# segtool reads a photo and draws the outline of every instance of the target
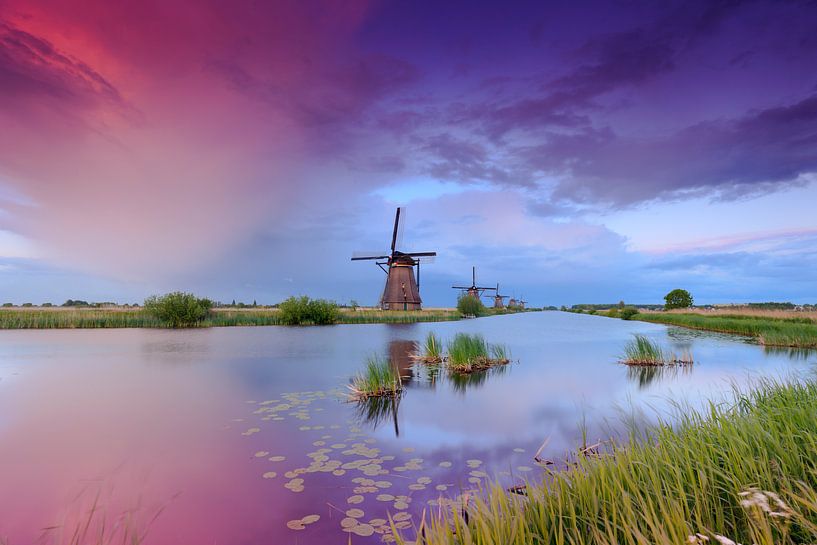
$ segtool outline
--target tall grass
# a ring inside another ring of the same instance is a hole
[[[817,542],[817,418],[817,386],[814,382],[785,384],[765,381],[749,394],[736,391],[729,402],[713,402],[700,412],[679,405],[673,416],[674,424],[662,423],[630,436],[630,440],[612,445],[605,456],[575,456],[572,469],[554,472],[547,480],[528,484],[525,496],[510,494],[497,485],[471,501],[464,518],[462,504],[453,503],[424,522],[426,545],[462,544],[503,545],[512,543],[565,545],[604,544],[630,545],[700,543],[753,543],[759,545],[782,545]]]
[[[486,369],[494,365],[509,363],[506,346],[488,344],[481,335],[458,333],[448,344],[447,364],[450,370],[460,373],[466,373]]]
[[[156,328],[169,327],[164,322],[141,309],[72,309],[60,308],[42,309],[0,309],[0,329],[56,329],[79,328]],[[455,310],[405,311],[358,310],[353,312],[341,310],[337,316],[337,323],[355,324],[378,323],[407,323],[461,320],[460,314]],[[198,323],[196,327],[253,326],[287,325],[277,309],[214,309],[210,314]]]
[[[429,332],[423,344],[421,357],[419,358],[425,363],[441,363],[443,360],[443,350],[442,343],[439,337],[432,332]]]
[[[389,360],[376,355],[368,357],[363,371],[354,376],[350,385],[351,397],[356,400],[363,400],[374,397],[386,397],[399,395],[402,391],[402,379],[396,367]]]
[[[817,326],[808,319],[796,318],[785,318],[781,319],[762,316],[744,315],[718,315],[663,313],[640,313],[634,318],[643,321],[675,325],[690,328],[742,335],[754,337],[762,344],[773,346],[810,348],[817,348]]]
[[[621,362],[630,365],[664,365],[668,362],[669,358],[657,343],[652,341],[643,335],[637,334],[625,345]]]

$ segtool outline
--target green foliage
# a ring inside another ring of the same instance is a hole
[[[619,310],[615,308],[611,309],[609,309],[604,315],[611,318],[615,318],[619,317]]]
[[[665,310],[688,308],[693,305],[693,297],[688,291],[681,289],[674,289],[665,295]]]
[[[306,296],[299,297],[291,297],[280,303],[279,308],[281,323],[285,325],[302,325],[306,324],[323,325],[333,324],[337,322],[339,317],[339,311],[336,303],[320,299],[313,300]]]
[[[146,299],[144,303],[145,312],[156,318],[166,325],[173,328],[198,326],[209,314],[213,304],[209,299],[199,298],[190,293],[178,292],[173,292],[162,296],[152,296]]]
[[[663,365],[669,362],[670,358],[663,351],[658,344],[648,339],[645,335],[637,335],[625,345],[623,357],[621,359],[622,363],[633,365]]]
[[[442,343],[439,337],[432,332],[429,332],[426,337],[423,347],[423,352],[422,359],[427,363],[438,363],[442,361]]]
[[[373,397],[397,396],[402,390],[402,380],[396,367],[387,359],[375,355],[368,357],[364,370],[353,377],[351,387],[352,397],[361,400]]]
[[[457,306],[457,310],[464,316],[473,316],[478,317],[484,315],[486,311],[485,307],[481,300],[477,297],[472,296],[465,294],[463,294],[458,297]]]
[[[25,308],[33,307],[33,304],[29,302],[27,302],[22,304],[22,307],[27,307]]]
[[[733,315],[721,315],[709,316],[702,314],[649,313],[638,315],[638,319],[644,321],[668,324],[697,329],[750,336],[757,338],[763,345],[774,346],[808,348],[817,348],[817,326],[810,320],[806,323],[801,323],[804,318],[779,319],[764,317]]]
[[[636,308],[627,306],[620,310],[619,314],[622,320],[631,320],[639,312]]]
[[[69,299],[61,306],[65,307],[86,306],[90,306],[90,305],[87,301],[81,300],[73,300]]]
[[[41,307],[49,308],[54,306],[53,304],[49,302],[44,302],[46,303],[42,303]]]
[[[629,440],[613,443],[598,455],[585,451],[570,456],[566,471],[550,471],[546,479],[533,479],[527,484],[524,500],[497,484],[484,493],[471,496],[466,519],[460,506],[432,511],[431,520],[424,521],[422,543],[429,545],[450,545],[468,543],[487,545],[518,543],[565,545],[615,544],[620,545],[655,545],[734,543],[765,545],[788,545],[817,542],[817,440],[817,385],[813,382],[783,384],[766,381],[753,392],[735,392],[731,399],[715,400],[699,412],[680,404],[666,422],[640,430],[633,429]]]
[[[472,335],[458,332],[448,346],[448,359],[452,367],[466,367],[479,360],[487,360],[489,351],[488,345],[481,335]]]
[[[15,306],[13,305],[15,304],[8,302],[5,303],[4,302],[2,306],[7,308]]]

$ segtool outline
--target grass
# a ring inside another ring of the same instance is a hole
[[[0,309],[0,329],[71,329],[94,328],[157,328],[168,327],[165,323],[141,309],[108,308],[102,309],[81,308],[81,309],[56,307],[47,309],[34,307],[35,308]],[[460,314],[455,309],[438,309],[415,311],[352,310],[348,309],[340,309],[336,323],[351,324],[382,323],[407,323],[461,320]],[[214,309],[207,317],[197,324],[197,327],[251,326],[285,325],[277,309]]]
[[[686,352],[680,356],[663,350],[657,343],[652,341],[643,335],[635,334],[633,339],[628,342],[625,346],[623,355],[621,359],[622,363],[633,366],[660,366],[677,364],[686,365],[690,365],[694,362],[691,353]]]
[[[402,391],[402,380],[397,369],[389,360],[375,355],[368,358],[364,370],[353,377],[350,387],[351,393],[351,398],[360,401],[378,397],[394,397],[400,395]]]
[[[493,366],[508,363],[507,351],[505,347],[498,345],[489,345],[481,335],[474,335],[457,333],[448,345],[448,355],[446,361],[450,370],[459,373],[468,373],[483,370]]]
[[[747,336],[757,339],[759,343],[769,346],[804,348],[817,348],[817,326],[808,317],[798,317],[774,318],[762,315],[746,314],[724,314],[710,315],[695,313],[639,313],[633,318],[642,321],[680,326],[695,329],[735,334]]]
[[[422,353],[419,358],[422,362],[432,364],[438,364],[443,362],[443,350],[442,343],[439,337],[430,331],[427,335],[422,347]]]
[[[504,545],[509,543],[643,545],[735,543],[773,545],[817,542],[817,418],[817,383],[783,383],[765,381],[749,394],[737,391],[726,402],[713,402],[700,412],[679,405],[672,417],[674,424],[662,423],[631,434],[629,440],[613,444],[598,456],[574,455],[569,469],[551,473],[547,479],[527,484],[523,495],[511,494],[497,485],[472,497],[465,508],[462,502],[452,501],[421,523],[427,545],[465,544]],[[408,543],[399,535],[398,542]]]

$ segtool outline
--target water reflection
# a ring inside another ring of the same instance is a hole
[[[483,371],[479,371],[471,373],[448,373],[447,377],[454,391],[464,396],[469,389],[482,387],[490,377],[505,375],[510,367],[510,363],[506,365],[500,365]]]
[[[666,365],[664,366],[627,366],[627,375],[628,379],[638,385],[639,389],[643,389],[647,388],[653,384],[667,380],[675,380],[680,375],[690,375],[693,369],[693,365]]]
[[[775,356],[787,356],[789,359],[799,361],[807,361],[812,358],[817,359],[817,349],[789,347],[763,346],[765,354]]]
[[[358,423],[362,424],[366,424],[372,429],[376,429],[382,424],[388,421],[392,422],[394,429],[395,437],[399,437],[400,433],[399,429],[398,412],[402,396],[395,397],[372,397],[356,402],[356,418]]]

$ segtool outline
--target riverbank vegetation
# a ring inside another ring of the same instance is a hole
[[[817,427],[817,383],[786,383],[762,382],[752,393],[737,392],[726,402],[713,401],[700,412],[679,405],[669,422],[632,432],[629,440],[612,444],[602,452],[572,454],[565,470],[550,471],[545,479],[508,491],[497,485],[482,493],[464,494],[458,502],[453,500],[420,523],[426,545],[535,543],[548,544],[618,544],[622,545],[731,544],[785,545],[817,542]],[[399,543],[409,543],[398,535]]]
[[[742,315],[737,314],[713,315],[694,313],[638,313],[632,318],[642,321],[672,325],[695,329],[742,335],[755,338],[761,344],[769,346],[805,348],[817,348],[817,325],[811,317],[800,317],[774,318],[764,316]]]
[[[199,298],[190,293],[178,292],[173,292],[162,296],[151,296],[144,301],[144,312],[166,326],[172,328],[196,327],[208,316],[214,304],[209,299]]]

